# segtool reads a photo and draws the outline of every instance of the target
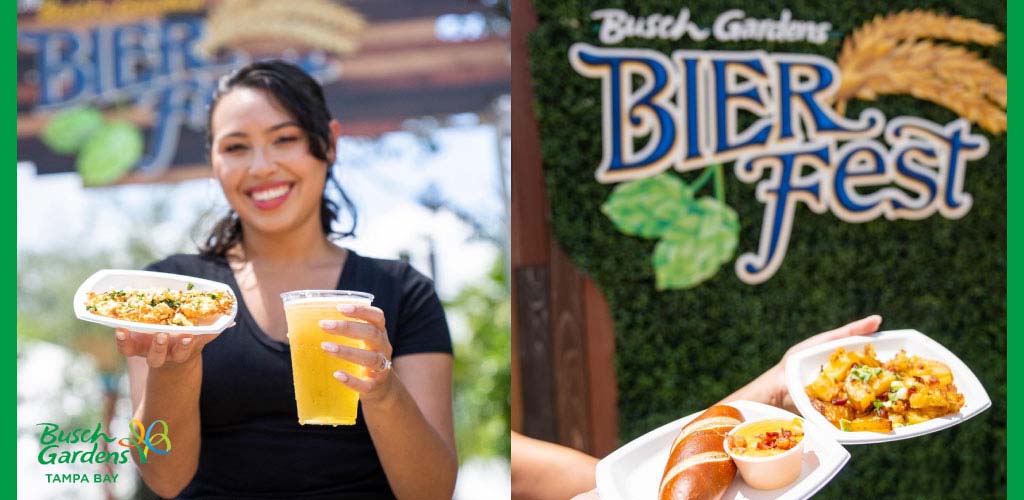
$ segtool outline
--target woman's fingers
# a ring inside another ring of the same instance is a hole
[[[363,395],[368,394],[379,386],[381,379],[377,379],[371,378],[367,379],[363,379],[341,370],[334,372],[334,376],[339,382]]]
[[[192,355],[196,343],[194,338],[190,335],[185,334],[179,337],[171,349],[170,359],[175,363],[182,363],[188,360]]]
[[[872,315],[850,323],[835,329],[814,335],[795,345],[789,349],[783,359],[790,354],[796,352],[830,341],[851,336],[871,334],[877,331],[882,321],[881,315]]]
[[[123,356],[128,357],[138,356],[139,352],[136,348],[137,344],[132,339],[129,331],[119,328],[115,330],[115,340],[118,350]]]
[[[321,347],[325,352],[331,355],[366,367],[373,370],[379,370],[385,366],[387,358],[382,353],[338,344],[330,342],[322,342]]]
[[[882,321],[881,315],[872,315],[845,325],[825,333],[821,335],[823,339],[828,341],[851,336],[870,334],[876,332]]]
[[[386,333],[372,324],[352,321],[336,320],[320,320],[320,327],[328,333],[365,341],[370,348],[374,350],[385,351],[390,351],[390,345],[387,339]]]
[[[151,343],[150,335],[119,328],[115,330],[115,341],[119,351],[126,357],[146,357]]]
[[[120,328],[115,330],[115,339],[118,350],[124,357],[144,357],[150,367],[157,368],[164,366],[170,363],[177,364],[184,363],[200,352],[204,345],[215,339],[218,335],[208,335],[194,336],[189,334],[173,335],[166,333],[151,334],[125,330]]]
[[[385,318],[382,310],[376,307],[366,305],[352,304],[339,304],[337,307],[338,311],[348,317],[365,321],[372,325],[381,331],[386,331]]]
[[[333,343],[324,343],[324,350],[347,360],[349,356],[355,357],[351,361],[370,367],[379,366],[380,355],[372,351],[380,352],[385,356],[390,356],[392,348],[387,337],[384,314],[382,310],[373,306],[354,304],[340,304],[336,307],[343,315],[354,320],[320,320],[320,327],[328,333],[365,341],[368,350],[353,349]]]
[[[153,368],[158,368],[163,366],[167,358],[168,346],[168,335],[165,333],[157,333],[153,339],[147,354],[146,356],[148,365]]]

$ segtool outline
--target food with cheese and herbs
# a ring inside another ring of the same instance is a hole
[[[805,388],[813,407],[835,426],[844,431],[863,431],[887,433],[893,429],[956,413],[964,406],[964,397],[955,387],[951,370],[941,362],[908,355],[902,350],[890,361],[883,363],[877,359],[873,346],[868,343],[860,353],[839,348],[830,356],[828,363],[822,366],[817,378]]]
[[[762,457],[775,455],[783,453],[794,448],[803,440],[804,434],[802,422],[798,417],[793,419],[776,419],[752,422],[737,429],[733,434],[729,435],[727,440],[729,449],[733,454],[748,457]]]
[[[189,284],[187,290],[176,290],[164,288],[134,289],[130,288],[114,290],[100,293],[92,292],[87,293],[85,304],[86,310],[94,314],[127,321],[152,324],[183,326],[193,326],[213,323],[220,315],[229,313],[234,306],[236,300],[228,290],[193,290],[193,285]]]

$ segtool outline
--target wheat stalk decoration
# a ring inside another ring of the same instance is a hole
[[[881,94],[905,94],[941,105],[994,134],[1006,131],[1007,77],[977,54],[961,46],[937,43],[931,40],[945,40],[991,46],[1003,41],[1004,35],[990,25],[969,19],[923,11],[904,11],[886,16],[878,16],[854,32],[844,43],[837,60],[842,76],[842,82],[834,98],[837,110],[843,115],[849,99],[874,100]]]
[[[207,18],[206,32],[196,47],[204,54],[213,54],[218,49],[260,40],[300,43],[338,54],[348,54],[357,50],[359,36],[367,24],[362,15],[352,9],[329,0],[292,0],[285,2],[274,0],[222,0],[212,8]]]

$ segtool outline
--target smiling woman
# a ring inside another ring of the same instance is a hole
[[[151,270],[211,279],[229,285],[238,300],[237,324],[218,336],[148,335],[118,330],[116,343],[128,360],[134,417],[144,422],[162,418],[174,432],[174,451],[156,461],[137,461],[146,485],[161,496],[184,498],[286,498],[331,499],[452,498],[457,468],[452,417],[452,346],[443,309],[430,281],[404,262],[363,257],[330,241],[353,233],[355,209],[332,175],[340,126],[329,115],[320,86],[298,67],[278,61],[252,63],[220,80],[208,119],[208,149],[213,172],[232,209],[211,231],[198,255],[175,255],[149,266]],[[342,426],[300,425],[292,376],[292,360],[319,358],[341,358],[340,369],[322,375],[320,397],[336,397],[331,390],[344,386],[360,394],[355,424]],[[323,341],[310,352],[292,341],[280,295],[291,290],[343,290],[372,293],[374,304],[339,304],[312,323]],[[326,193],[331,186],[337,189],[352,222],[347,230],[333,228],[340,209]],[[430,474],[422,474],[423,463],[430,464]]]
[[[232,210],[218,223],[207,239],[203,253],[211,255],[222,254],[241,238],[242,220],[238,213],[255,211],[270,212],[282,205],[289,198],[295,197],[300,203],[270,220],[260,217],[251,219],[255,224],[295,224],[294,215],[314,213],[311,204],[319,203],[319,225],[324,234],[344,237],[354,235],[357,219],[355,207],[328,166],[334,163],[334,146],[340,133],[340,125],[328,115],[321,87],[299,68],[286,64],[277,64],[274,69],[254,67],[248,71],[240,71],[221,81],[215,93],[207,128],[207,145],[215,175],[221,183]],[[328,195],[328,189],[334,186],[351,218],[351,227],[335,232],[332,223],[339,216],[339,207]]]

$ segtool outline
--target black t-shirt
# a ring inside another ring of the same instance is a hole
[[[200,398],[201,446],[197,473],[179,497],[186,499],[268,498],[377,500],[394,498],[366,426],[360,404],[356,426],[299,426],[297,418],[288,344],[274,340],[262,331],[245,305],[232,272],[225,260],[194,255],[175,255],[148,266],[147,270],[180,274],[218,281],[230,285],[239,302],[236,324],[204,347],[202,382]],[[373,293],[373,304],[383,310],[394,357],[423,352],[453,352],[445,315],[430,280],[403,262],[364,257],[349,251],[336,288]]]

